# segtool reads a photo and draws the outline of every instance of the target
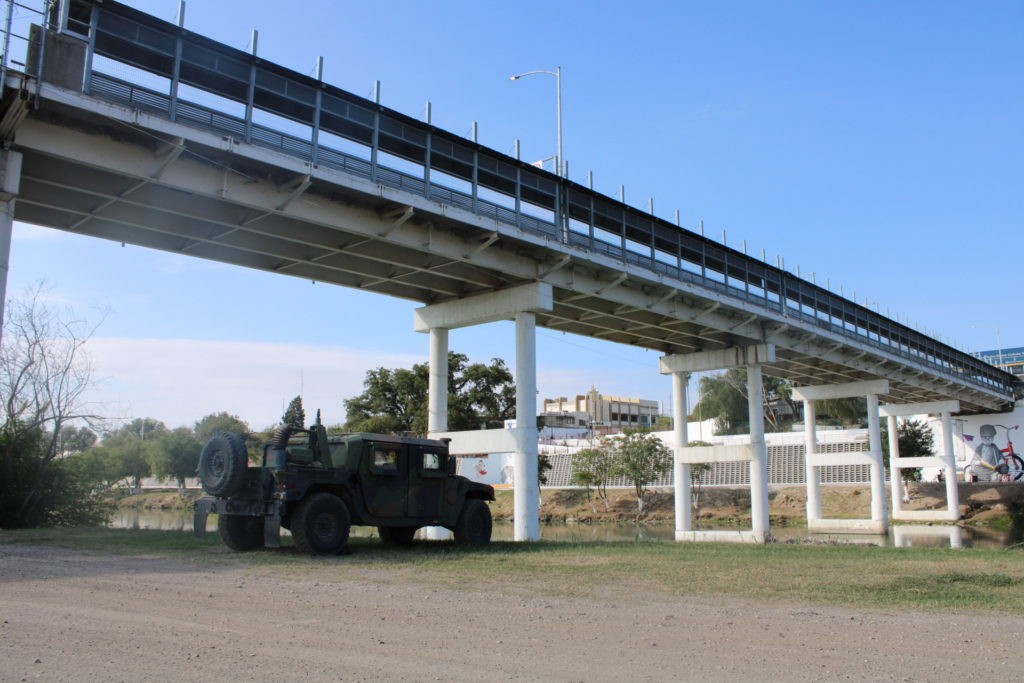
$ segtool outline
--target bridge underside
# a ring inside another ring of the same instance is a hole
[[[966,413],[1009,410],[1013,398],[951,378],[924,364],[918,365],[869,346],[858,346],[826,327],[815,328],[740,300],[524,231],[466,211],[330,168],[312,167],[300,159],[43,83],[36,109],[10,81],[1,126],[15,131],[12,149],[23,154],[20,191],[16,201],[15,219],[72,232],[393,296],[429,305],[537,281],[553,285],[554,310],[536,315],[538,326],[677,355],[767,342],[776,345],[778,361],[763,370],[801,385],[838,384],[874,378],[888,378],[891,390],[886,402],[917,403],[956,398]]]

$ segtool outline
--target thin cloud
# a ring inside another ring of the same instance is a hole
[[[109,415],[124,418],[153,417],[173,426],[190,425],[207,414],[224,411],[237,415],[257,429],[278,423],[288,401],[301,393],[308,418],[321,408],[325,423],[336,423],[344,421],[343,400],[361,394],[366,371],[378,367],[408,367],[425,359],[416,356],[380,353],[344,347],[278,343],[176,339],[93,338],[87,346],[99,381],[91,400],[106,407]]]

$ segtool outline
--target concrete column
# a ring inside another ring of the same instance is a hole
[[[869,431],[869,446],[873,461],[870,467],[872,496],[871,505],[872,520],[881,523],[884,531],[888,525],[888,520],[884,476],[884,468],[881,447],[881,438],[879,414],[879,400],[877,394],[867,394],[867,412]]]
[[[448,371],[449,331],[444,328],[431,328],[429,332],[428,423],[428,436],[448,430]]]
[[[764,432],[762,367],[756,364],[749,364],[747,370],[748,412],[750,423],[750,444],[753,458],[750,463],[752,531],[760,542],[766,541],[769,534],[767,452]]]
[[[538,461],[536,393],[536,315],[532,313],[517,313],[515,317],[516,352],[516,415],[517,449],[514,456],[514,541],[531,541],[540,539],[538,507],[539,502]]]
[[[905,493],[903,480],[899,470],[893,466],[896,458],[900,457],[899,453],[898,432],[898,417],[890,414],[887,418],[890,462],[890,474],[891,480],[890,484],[892,501],[893,517],[896,518],[902,511],[902,504]]]
[[[807,496],[806,511],[808,521],[822,519],[822,510],[820,492],[820,478],[818,468],[811,463],[812,455],[817,452],[816,428],[816,412],[813,400],[804,400],[805,442],[805,475]]]
[[[681,461],[681,449],[688,445],[688,427],[687,423],[688,409],[686,392],[690,373],[682,372],[672,372],[674,440],[675,444],[674,480],[675,524],[676,532],[692,530],[692,515],[691,480],[690,465]]]
[[[428,387],[428,437],[448,430],[448,370],[449,330],[445,328],[430,328],[429,333]],[[426,540],[448,540],[452,535],[448,529],[438,526],[424,527],[421,533]]]
[[[6,301],[6,289],[9,267],[11,241],[12,241],[15,200],[20,188],[20,177],[22,158],[20,153],[5,150],[0,152],[0,341],[2,341],[2,333]]]
[[[957,478],[953,440],[953,425],[951,411],[940,412],[942,428],[942,455],[945,460],[944,475],[946,488],[948,508],[952,519],[959,519],[960,515]]]
[[[13,229],[14,199],[7,201],[0,202],[0,341],[1,343],[6,301],[6,290],[9,268],[10,251]]]

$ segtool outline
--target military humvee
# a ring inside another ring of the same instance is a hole
[[[421,526],[441,526],[453,531],[456,543],[482,546],[490,541],[493,521],[486,501],[494,501],[494,488],[455,474],[455,459],[448,454],[447,441],[361,433],[329,437],[319,418],[309,429],[280,428],[263,448],[262,467],[249,467],[244,440],[236,434],[217,432],[205,445],[200,456],[199,477],[207,496],[196,502],[194,513],[194,534],[203,538],[208,514],[218,514],[218,533],[226,546],[239,551],[280,546],[280,527],[290,529],[296,548],[312,555],[339,554],[346,546],[351,525],[376,526],[383,542],[407,546]]]

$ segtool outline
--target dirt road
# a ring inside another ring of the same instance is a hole
[[[345,557],[311,561],[305,566],[257,566],[196,564],[163,558],[111,556],[38,546],[0,545],[0,680],[95,681],[240,680],[452,681],[507,680],[569,681],[680,680],[722,681],[777,680],[1020,681],[1024,676],[1024,617],[944,616],[799,606],[766,605],[715,596],[672,598],[616,592],[585,598],[537,597],[525,585],[485,591],[434,587],[385,569],[344,569]]]

